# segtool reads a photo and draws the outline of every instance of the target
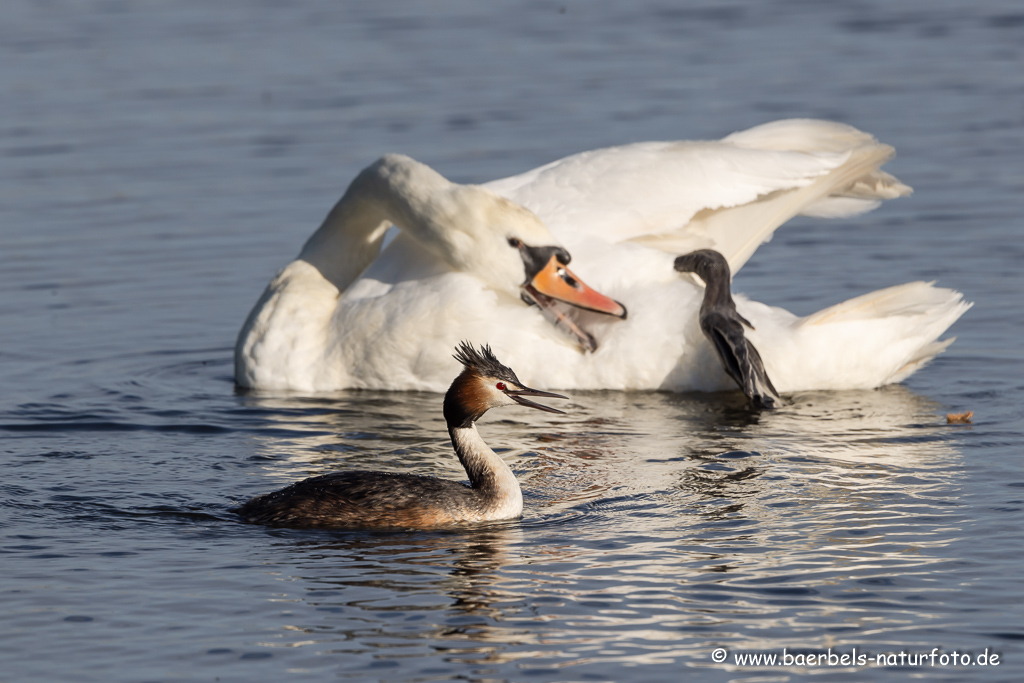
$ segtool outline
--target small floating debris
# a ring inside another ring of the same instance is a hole
[[[972,424],[973,410],[960,413],[947,413],[946,417],[947,421],[947,424]]]

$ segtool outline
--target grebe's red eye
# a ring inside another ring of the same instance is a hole
[[[496,388],[500,391],[506,391],[506,386],[504,383],[499,381],[495,384]]]

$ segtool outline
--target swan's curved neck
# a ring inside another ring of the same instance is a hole
[[[304,245],[299,258],[316,267],[325,278],[343,292],[379,254],[386,230],[393,223],[417,236],[427,233],[432,227],[424,217],[430,215],[430,200],[440,190],[452,184],[427,166],[401,155],[387,155],[370,165],[357,176],[317,230]]]
[[[520,487],[511,469],[483,440],[474,423],[466,427],[448,427],[454,449],[469,478],[472,487],[482,492],[500,497],[521,496]]]

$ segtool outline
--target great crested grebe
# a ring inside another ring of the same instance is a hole
[[[331,473],[306,479],[278,491],[253,498],[234,511],[250,523],[295,527],[344,528],[424,528],[450,526],[462,523],[512,519],[521,515],[523,505],[520,487],[510,467],[487,446],[478,433],[475,423],[488,409],[506,406],[521,405],[549,412],[565,414],[559,410],[533,402],[527,396],[558,398],[567,397],[526,387],[511,369],[501,363],[486,344],[479,350],[464,341],[456,350],[455,357],[464,367],[445,395],[443,409],[453,447],[470,480],[470,485],[438,478],[398,473],[363,471]]]
[[[235,349],[235,380],[242,387],[313,392],[350,388],[444,391],[450,382],[450,349],[463,339],[490,339],[496,353],[531,387],[569,389],[720,391],[732,385],[721,371],[709,373],[702,359],[705,340],[693,324],[703,292],[671,269],[674,256],[709,247],[723,254],[735,274],[774,230],[795,215],[848,217],[910,192],[910,188],[880,169],[894,151],[868,134],[844,124],[803,119],[769,123],[716,140],[638,143],[580,153],[515,176],[477,186],[453,183],[424,164],[400,155],[387,155],[361,171],[295,260],[274,276],[241,329]],[[804,318],[736,296],[737,307],[757,328],[755,343],[771,361],[771,378],[780,391],[871,388],[902,380],[949,344],[938,339],[969,306],[958,292],[917,282],[871,293]],[[578,277],[566,270],[569,254]],[[584,281],[614,300],[586,289]]]
[[[758,407],[772,408],[783,402],[766,372],[761,357],[754,345],[745,336],[743,327],[754,329],[752,324],[737,312],[731,293],[731,272],[727,261],[719,252],[708,249],[701,249],[676,258],[673,265],[676,271],[694,273],[705,282],[705,290],[699,313],[700,329],[711,343],[725,371],[738,385],[751,402]]]

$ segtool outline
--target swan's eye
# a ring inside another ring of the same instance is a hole
[[[518,239],[513,237],[508,239],[508,243],[511,247],[515,248],[519,248],[523,243]]]
[[[506,385],[502,382],[498,381],[495,386],[498,390],[503,392],[506,391]]]

